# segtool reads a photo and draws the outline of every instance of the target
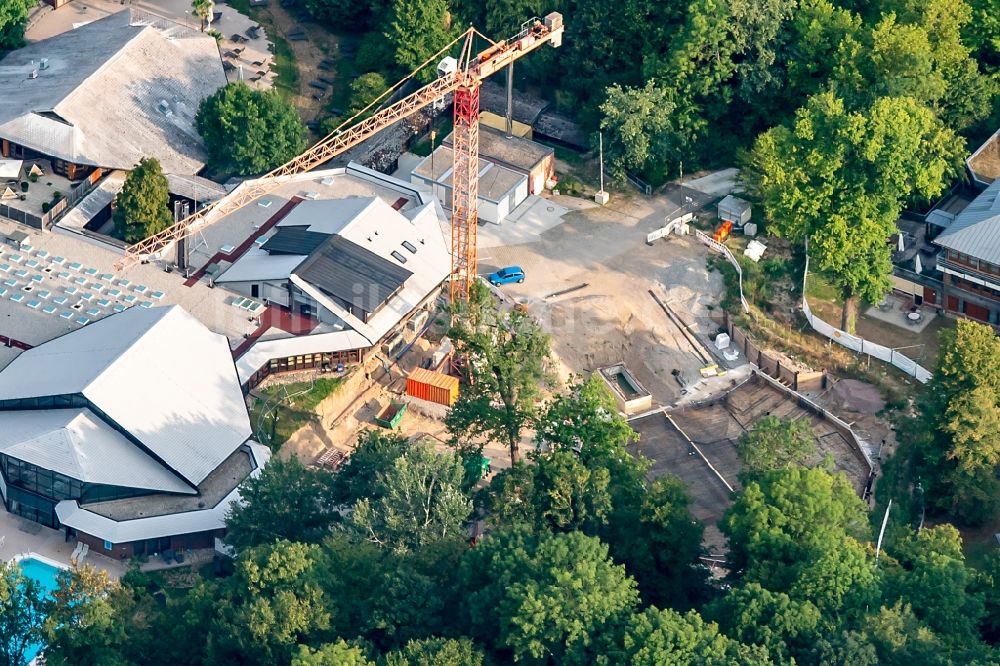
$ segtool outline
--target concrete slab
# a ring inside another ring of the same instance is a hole
[[[722,197],[731,193],[742,191],[736,179],[739,173],[739,169],[735,168],[730,168],[711,173],[705,176],[684,182],[684,186],[695,190],[699,192],[717,197]]]
[[[570,209],[553,199],[531,195],[513,210],[500,225],[488,224],[479,228],[477,246],[481,248],[491,248],[537,242],[543,233],[561,224],[564,216]]]

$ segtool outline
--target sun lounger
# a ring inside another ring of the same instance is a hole
[[[91,317],[97,317],[101,315],[102,314],[100,310],[96,308],[92,308],[88,310],[87,310],[86,314]]]
[[[14,279],[8,279],[3,281],[3,284],[8,287],[12,288],[18,286],[18,281]]]
[[[41,310],[46,314],[54,314],[57,310],[58,309],[54,306],[52,305],[48,305]]]
[[[68,263],[67,268],[74,271],[78,271],[82,268],[82,264],[78,262],[73,262],[69,264]]]
[[[63,265],[66,261],[64,257],[60,256],[55,256],[50,258],[50,263],[57,265]]]
[[[67,298],[63,296],[58,296],[54,298],[51,301],[57,305],[63,305],[67,302]]]
[[[104,298],[102,298],[97,300],[96,305],[103,308],[107,307],[111,304],[110,301]]]
[[[128,308],[120,304],[115,304],[113,308],[113,309],[115,313],[119,313],[124,311]]]
[[[65,310],[67,311],[62,311],[59,316],[64,319],[68,319],[72,318],[73,314],[73,312],[69,310]]]
[[[82,326],[84,326],[90,322],[90,319],[82,316],[76,319],[76,323],[77,323]]]
[[[37,292],[36,296],[41,299],[43,300],[47,300],[51,297],[51,292],[47,290],[42,290],[38,292]]]
[[[40,307],[41,303],[38,299],[33,299],[24,304],[28,307],[32,309],[37,309]]]
[[[39,266],[39,262],[35,259],[29,259],[24,262],[24,265],[28,268],[36,268]]]
[[[160,300],[164,297],[164,293],[160,291],[154,291],[149,294],[149,297],[156,300]]]
[[[140,303],[140,306],[144,308],[151,308],[153,307],[153,303],[148,301],[144,301]]]
[[[19,303],[22,302],[25,298],[23,294],[19,292],[15,292],[11,297],[11,301]]]
[[[105,293],[108,296],[112,298],[117,298],[121,293],[120,289],[114,288],[108,288]]]
[[[88,268],[83,271],[86,275],[93,276],[97,274],[97,270],[93,268]]]
[[[87,284],[87,280],[84,277],[80,276],[82,277],[77,277],[72,280],[75,284],[80,285],[81,287]]]
[[[40,259],[45,259],[49,256],[49,252],[43,249],[39,249],[34,255]]]
[[[94,295],[93,294],[88,292],[80,293],[80,297],[82,301],[90,302],[94,299]]]
[[[138,300],[136,296],[132,294],[128,294],[124,296],[123,300],[130,305],[134,304],[137,300]]]
[[[73,286],[69,286],[64,289],[64,292],[69,295],[73,295],[77,294],[79,290],[75,287]]]

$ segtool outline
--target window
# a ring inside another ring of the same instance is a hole
[[[107,540],[106,539],[103,543],[103,549],[107,551],[111,551],[113,548],[113,543]]]
[[[408,241],[403,241],[402,244],[405,249],[411,253],[416,255],[417,250],[415,246]]]
[[[407,262],[407,258],[397,251],[391,252],[391,256],[401,263],[401,264],[405,264]]]

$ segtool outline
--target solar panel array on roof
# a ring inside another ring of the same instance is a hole
[[[327,293],[369,313],[373,312],[398,290],[412,274],[412,272],[340,236],[332,237],[295,270],[295,274]]]
[[[276,233],[265,242],[261,249],[273,254],[309,255],[330,237],[326,234],[310,231],[305,227],[279,227]]]

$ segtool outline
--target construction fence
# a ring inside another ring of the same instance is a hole
[[[732,344],[745,355],[749,363],[755,365],[764,374],[795,391],[818,391],[827,388],[827,379],[825,373],[821,371],[805,371],[797,370],[782,362],[779,358],[760,349],[747,333],[734,324],[728,314],[724,312],[723,327],[730,337]]]
[[[802,310],[805,316],[814,331],[853,351],[868,355],[892,365],[924,384],[931,379],[932,373],[905,355],[891,348],[864,339],[833,326],[812,313],[806,297],[806,283],[808,275],[809,258],[807,254],[803,282]]]

